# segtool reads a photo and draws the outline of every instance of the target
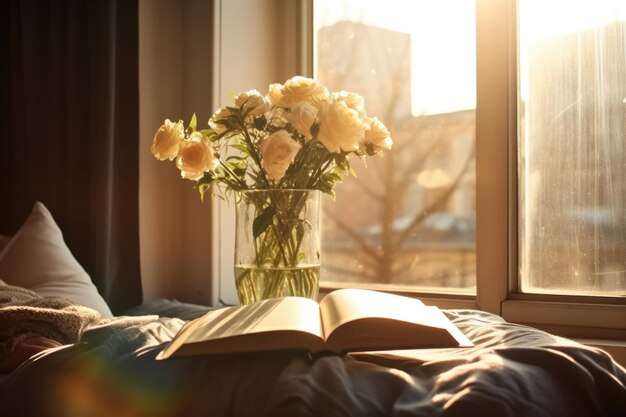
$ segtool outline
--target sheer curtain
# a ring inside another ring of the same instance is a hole
[[[104,1],[58,0],[39,1],[13,0],[1,4],[2,99],[0,153],[0,234],[13,234],[27,217],[34,202],[40,200],[49,208],[58,223],[73,254],[87,271],[114,313],[141,302],[138,224],[138,149],[139,145],[138,72],[138,0],[108,0]]]

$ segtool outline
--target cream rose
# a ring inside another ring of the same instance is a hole
[[[294,140],[286,130],[279,130],[267,137],[260,145],[263,162],[263,168],[269,180],[278,181],[284,176],[290,164],[294,162],[295,157],[302,146]]]
[[[182,121],[172,122],[167,118],[164,123],[157,131],[153,139],[151,150],[152,154],[159,160],[163,160],[167,159],[172,160],[178,155],[180,145],[184,137],[184,126]]]
[[[302,101],[297,103],[292,107],[290,112],[285,116],[295,129],[302,134],[308,137],[311,136],[310,130],[317,117],[318,109],[310,103]]]
[[[320,125],[318,138],[323,145],[331,152],[339,153],[341,151],[353,151],[359,149],[359,144],[364,140],[364,126],[358,111],[352,108],[343,100],[339,100],[331,103],[325,104],[321,106],[318,114],[318,118]]]
[[[364,113],[365,109],[364,104],[364,99],[361,95],[351,92],[342,91],[333,93],[333,97],[337,100],[341,100],[345,102],[350,107],[356,110],[360,113]]]
[[[266,95],[266,99],[274,106],[279,107],[286,107],[282,101],[282,97],[283,85],[278,83],[274,83],[269,85],[269,89]]]
[[[258,91],[254,89],[240,94],[235,97],[235,103],[237,107],[242,107],[244,111],[249,111],[248,115],[253,116],[258,116],[267,112],[269,107],[266,99]]]
[[[176,160],[176,166],[181,172],[181,176],[186,179],[193,180],[199,180],[213,165],[214,155],[208,139],[198,132],[193,132],[189,139],[182,142],[180,148],[179,154]]]
[[[368,124],[364,133],[364,141],[362,144],[361,148],[366,154],[371,156],[377,153],[381,150],[391,150],[393,141],[390,136],[390,132],[380,120],[375,117],[367,119]]]
[[[224,123],[224,119],[232,114],[226,107],[222,107],[217,110],[209,120],[209,126],[218,134],[222,133],[226,131],[227,127]]]
[[[270,99],[274,105],[288,108],[299,102],[304,101],[314,104],[328,100],[331,95],[325,86],[313,79],[300,76],[296,76],[284,82],[286,83],[281,87],[275,86],[273,91],[270,85]]]

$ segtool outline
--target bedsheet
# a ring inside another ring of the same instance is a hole
[[[192,318],[206,311],[199,307],[167,309],[147,307],[130,313],[139,315],[107,319],[87,331],[80,343],[48,350],[26,362],[0,382],[0,416],[377,416],[507,416],[626,417],[626,372],[605,352],[525,326],[508,323],[497,316],[473,310],[449,310],[445,312],[476,346],[471,348],[414,350],[313,357],[297,352],[248,355],[225,355],[156,361],[155,356],[185,322],[179,317]]]

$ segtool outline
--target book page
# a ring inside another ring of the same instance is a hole
[[[371,317],[385,318],[420,323],[429,319],[421,313],[426,307],[420,300],[380,292],[358,289],[341,289],[328,294],[320,303],[324,334],[327,338],[334,330],[343,324],[354,320]]]
[[[251,342],[255,340],[260,341],[265,349],[272,346],[268,332],[297,332],[310,334],[322,338],[322,333],[319,306],[314,300],[298,297],[285,297],[265,300],[249,305],[229,307],[212,311],[186,324],[159,356],[163,359],[171,356],[178,350],[194,344],[225,341],[224,346],[237,350],[232,344]],[[247,345],[244,350],[254,350],[254,345]],[[288,343],[288,341],[276,340],[276,343]],[[254,336],[259,334],[268,334],[260,338]],[[226,342],[227,339],[234,342]]]
[[[187,341],[192,343],[212,339],[219,339],[253,333],[268,332],[280,330],[291,330],[302,331],[320,336],[322,335],[318,303],[312,300],[296,297],[287,297],[266,300],[250,305],[230,307],[214,311],[198,319],[199,322],[192,333],[188,336]]]
[[[431,315],[432,320],[437,322],[449,332],[459,344],[460,347],[471,347],[475,345],[463,334],[459,328],[454,325],[444,314],[441,310],[436,307],[428,306],[426,307]]]
[[[412,298],[372,291],[352,289],[334,291],[322,300],[320,308],[323,319],[323,327],[329,349],[340,352],[371,350],[405,349],[410,348],[471,346],[471,343],[437,307],[424,305],[421,301]]]

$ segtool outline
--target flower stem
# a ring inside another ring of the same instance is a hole
[[[334,159],[332,155],[331,156],[331,157],[318,167],[317,171],[311,177],[308,183],[307,184],[307,188],[314,188],[321,177],[322,174],[327,170],[329,166],[333,161]]]
[[[265,174],[259,155],[254,146],[253,142],[247,129],[245,125],[245,121],[242,117],[239,121],[242,134],[243,134],[249,154],[253,159],[258,168],[259,175],[263,181],[265,188],[269,188],[269,182]]]
[[[218,160],[220,164],[224,169],[237,183],[242,189],[245,189],[247,185],[245,181],[234,173],[221,159],[218,159]]]

